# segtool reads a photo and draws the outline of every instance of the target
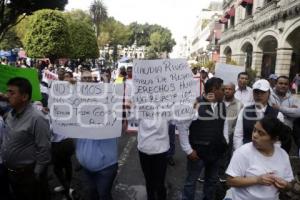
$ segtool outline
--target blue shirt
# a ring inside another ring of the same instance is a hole
[[[94,172],[99,171],[105,168],[117,163],[118,159],[117,137],[112,139],[95,140],[89,139],[77,139],[76,142],[76,155],[79,162],[83,167],[90,171]]]

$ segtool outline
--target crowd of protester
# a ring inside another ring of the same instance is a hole
[[[136,119],[128,116],[132,107],[130,98],[125,103],[123,121],[124,127],[121,131],[125,131],[127,124],[133,123],[137,125],[137,134],[140,165],[144,175],[148,200],[163,200],[168,199],[165,184],[167,165],[176,165],[173,158],[175,145],[175,132],[178,132],[180,145],[187,157],[187,167],[186,178],[183,184],[182,200],[193,200],[195,196],[196,185],[204,169],[203,200],[216,200],[217,183],[224,178],[229,187],[225,199],[230,200],[247,200],[251,199],[274,200],[279,199],[279,194],[285,192],[291,199],[298,195],[300,185],[295,179],[290,163],[289,154],[293,145],[300,147],[299,121],[300,117],[300,104],[297,99],[290,91],[291,85],[288,77],[271,75],[269,80],[262,79],[256,80],[252,86],[249,85],[249,75],[244,71],[237,76],[237,86],[232,82],[224,82],[221,78],[215,77],[205,69],[193,69],[193,74],[200,82],[201,91],[194,105],[195,111],[192,119],[183,121],[167,120]],[[47,176],[48,168],[51,164],[60,186],[54,188],[55,192],[62,192],[65,199],[109,200],[113,199],[112,194],[113,183],[118,171],[118,138],[97,140],[66,138],[60,133],[53,132],[50,125],[48,103],[50,83],[42,79],[43,74],[46,70],[57,75],[58,81],[81,82],[91,82],[125,84],[132,84],[132,67],[113,69],[107,68],[99,70],[99,74],[95,75],[88,65],[79,65],[73,68],[69,66],[57,66],[44,62],[40,62],[35,67],[39,74],[43,99],[39,102],[31,102],[32,86],[27,79],[17,77],[10,79],[7,83],[7,93],[0,93],[0,200],[42,200],[51,199],[49,190]],[[71,158],[75,156],[85,176],[81,183],[89,190],[85,196],[78,196],[72,187],[73,171],[73,163]],[[27,68],[26,63],[20,62],[19,67]]]

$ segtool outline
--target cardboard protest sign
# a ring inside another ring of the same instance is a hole
[[[133,65],[133,84],[134,88],[132,96],[135,108],[134,109],[134,117],[140,119],[150,119],[157,118],[183,120],[190,117],[194,113],[193,106],[196,96],[196,82],[193,78],[192,73],[185,59],[164,59],[162,60],[134,60]]]
[[[124,88],[124,84],[94,83],[87,83],[79,82],[73,85],[67,82],[61,81],[54,81],[52,84],[49,97],[49,104],[51,120],[54,133],[73,138],[102,139],[115,138],[121,136]]]
[[[31,83],[32,87],[32,100],[34,101],[38,101],[42,99],[41,93],[40,90],[40,84],[38,78],[38,74],[36,69],[21,68],[17,68],[13,66],[4,65],[0,65],[0,91],[2,92],[6,92],[7,88],[6,82],[7,83],[9,79],[16,77],[21,77],[25,78]]]
[[[43,73],[42,81],[46,83],[50,83],[54,80],[58,80],[58,75],[48,70],[45,70]]]
[[[232,65],[221,63],[217,63],[215,69],[215,77],[219,77],[219,78],[223,79],[224,83],[228,83],[231,82],[235,84],[237,84],[237,77],[240,72],[244,72],[245,70],[245,68],[241,66]]]

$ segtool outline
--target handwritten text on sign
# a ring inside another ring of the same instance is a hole
[[[124,86],[122,84],[94,83],[78,83],[73,85],[63,81],[55,81],[52,85],[49,99],[51,119],[54,133],[63,135],[69,137],[74,138],[105,139],[119,137],[121,134],[122,110]]]
[[[193,113],[193,108],[192,106],[195,100],[196,84],[193,78],[192,73],[185,59],[166,59],[164,60],[135,60],[133,64],[133,80],[134,86],[133,99],[136,113],[135,114],[137,118],[153,118],[176,119],[184,119],[189,118]]]

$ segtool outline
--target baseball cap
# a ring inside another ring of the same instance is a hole
[[[270,90],[270,85],[268,81],[264,79],[261,79],[257,81],[253,84],[253,90],[258,90],[265,91],[265,92]]]
[[[270,74],[268,79],[278,80],[276,79],[278,78],[277,75],[273,74]]]

